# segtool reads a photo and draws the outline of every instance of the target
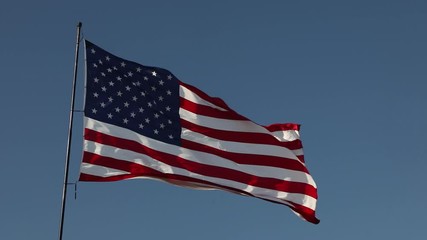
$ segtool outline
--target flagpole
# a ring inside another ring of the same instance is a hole
[[[68,140],[67,139],[66,155],[64,171],[64,179],[62,195],[61,213],[60,222],[59,236],[59,240],[62,240],[63,232],[64,219],[66,199],[67,191],[68,179],[69,167],[70,155],[70,151],[72,135],[74,108],[75,99],[76,83],[77,76],[78,60],[80,40],[80,35],[82,24],[80,21],[77,26],[76,46],[75,51],[75,57],[74,70],[72,86],[71,104],[69,117]]]

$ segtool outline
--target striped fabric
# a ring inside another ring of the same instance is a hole
[[[84,152],[81,167],[80,181],[114,181],[133,178],[147,178],[158,179],[177,185],[198,189],[219,189],[228,191],[286,205],[305,220],[316,224],[320,221],[315,216],[317,193],[316,184],[306,168],[299,132],[299,124],[275,124],[268,126],[261,126],[240,115],[226,105],[221,99],[211,97],[200,90],[179,80],[167,70],[155,67],[149,67],[119,58],[86,41],[86,60],[87,66],[84,128]]]

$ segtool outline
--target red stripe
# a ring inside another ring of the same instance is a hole
[[[170,154],[151,149],[137,142],[125,139],[109,136],[89,129],[85,129],[85,139],[123,149],[127,149],[139,153],[145,154],[157,160],[174,167],[185,169],[191,172],[206,176],[231,180],[237,182],[267,189],[292,193],[301,193],[317,198],[317,190],[312,186],[305,183],[291,182],[272,178],[260,177],[234,170],[222,167],[214,166],[188,161],[186,159]],[[113,167],[132,173],[134,173],[132,168],[126,169]]]
[[[298,171],[304,172],[308,174],[308,169],[302,164],[295,160],[281,157],[238,153],[224,151],[195,142],[182,139],[181,142],[181,146],[189,149],[208,153],[228,159],[239,164],[253,165],[262,166],[274,167]],[[108,145],[114,146],[119,144],[114,142],[117,138],[94,131],[95,130],[85,129],[85,139],[97,142],[104,143]],[[133,149],[131,150],[139,152],[142,145],[136,142],[131,141]],[[130,149],[127,145],[123,144],[123,149]],[[108,139],[103,140],[104,136]],[[133,145],[137,144],[135,147]],[[144,153],[148,155],[150,154]]]
[[[302,164],[295,160],[274,156],[270,156],[249,154],[235,153],[221,150],[192,141],[181,139],[181,145],[185,148],[208,153],[228,159],[239,164],[253,165],[274,167],[298,171],[308,173],[307,168]]]
[[[138,176],[131,174],[122,175],[106,177],[102,177],[88,174],[82,173],[80,173],[79,180],[79,181],[94,182],[103,182],[118,181],[133,178],[138,177]]]
[[[141,176],[157,178],[176,184],[176,181],[193,183],[210,186],[214,187],[214,188],[226,190],[234,193],[238,193],[254,197],[265,200],[264,199],[242,191],[242,190],[232,188],[189,177],[163,173],[147,167],[134,163],[128,162],[106,157],[91,153],[84,152],[83,158],[84,162],[95,164],[124,171],[132,170],[132,173],[128,174],[107,177],[103,177],[82,173],[80,174],[79,181],[92,181],[101,182],[116,181],[139,177]],[[314,216],[315,212],[308,208],[294,203],[288,204],[278,201],[267,200],[268,201],[289,206],[295,211],[300,213],[306,220],[317,224],[320,221]]]
[[[211,117],[224,119],[235,120],[248,120],[248,119],[232,111],[222,111],[218,109],[209,106],[197,104],[186,99],[181,97],[180,100],[180,107],[185,109],[196,114],[199,114]]]
[[[305,220],[312,223],[317,224],[321,221],[315,217],[315,211],[309,208],[299,204],[294,203],[289,201],[289,204],[283,202],[270,200],[271,199],[267,199],[259,198],[273,203],[279,204],[283,204],[286,205],[296,212],[300,214]],[[253,197],[260,198],[256,196],[255,196]]]
[[[147,177],[151,177],[159,179],[183,186],[194,186],[194,185],[206,187],[210,187],[218,189],[221,189],[244,195],[251,195],[241,190],[217,184],[202,180],[180,175],[170,174],[164,173],[144,166],[134,163],[124,161],[102,156],[88,152],[84,152],[84,162],[92,162],[97,164],[97,165],[101,163],[101,167],[102,166],[119,169],[121,167],[124,172],[126,168],[127,169],[131,168],[135,171],[133,173],[113,176],[105,177],[98,176],[82,173],[80,175],[79,181],[103,181],[103,182],[124,180],[125,179],[141,177],[142,176]],[[125,162],[130,165],[138,165],[133,167],[117,165],[117,161]]]
[[[130,177],[139,177],[137,176],[153,177],[162,179],[166,179],[183,180],[191,182],[196,182],[206,184],[211,186],[214,184],[218,186],[225,187],[225,186],[213,183],[209,181],[197,179],[185,176],[166,173],[161,172],[147,167],[136,163],[130,162],[109,157],[103,156],[88,152],[84,152],[83,162],[115,169],[128,172],[130,173],[124,175]],[[283,183],[278,183],[275,187],[281,188],[283,185]],[[247,184],[254,186],[256,186],[249,181]],[[120,178],[116,178],[116,180],[120,180]],[[181,177],[184,179],[177,179]],[[232,190],[236,189],[231,187]],[[284,182],[283,180],[279,182]],[[291,183],[294,185],[296,183]],[[249,194],[245,192],[243,193]]]
[[[222,99],[214,97],[211,97],[202,91],[195,87],[179,81],[179,83],[182,87],[183,86],[191,91],[197,95],[201,98],[221,108],[234,112]]]
[[[268,130],[272,132],[277,131],[283,131],[294,130],[299,131],[300,129],[300,125],[298,124],[290,123],[286,123],[284,124],[274,124],[267,126],[264,127],[268,129]]]
[[[272,145],[284,147],[291,150],[302,149],[302,144],[300,140],[296,140],[287,142],[282,142],[277,139],[272,135],[264,133],[239,132],[232,131],[220,130],[198,125],[195,124],[181,118],[181,125],[182,127],[193,131],[216,139],[228,141],[247,143],[262,144]]]
[[[309,222],[316,224],[320,223],[320,220],[316,218],[315,213],[315,211],[311,209],[304,206],[298,204],[292,203],[295,206],[290,206],[294,211],[299,213],[303,218]]]
[[[297,155],[297,157],[301,162],[305,163],[304,155]]]
[[[209,106],[201,105],[192,102],[181,97],[180,99],[181,103],[181,107],[189,111],[194,113],[212,117],[225,119],[238,120],[246,120],[251,121],[251,120],[239,114],[229,107],[222,99],[218,98],[211,97],[202,91],[195,87],[179,81],[179,84],[185,87],[197,95],[204,100],[229,111],[222,111]],[[300,130],[300,125],[293,123],[276,123],[264,127],[271,132],[278,131],[296,130]]]
[[[249,194],[241,190],[198,179],[193,178],[185,176],[165,173],[140,165],[135,163],[119,160],[112,158],[102,156],[92,153],[84,152],[83,159],[84,162],[98,165],[125,171],[132,169],[132,173],[113,176],[105,177],[98,176],[82,173],[80,175],[79,181],[100,181],[105,182],[112,181],[116,181],[133,178],[137,178],[142,176],[146,177],[150,177],[160,179],[177,185],[190,187],[191,186],[198,186],[209,187],[217,189],[221,189],[235,193],[246,195]]]

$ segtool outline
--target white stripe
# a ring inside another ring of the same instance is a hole
[[[88,163],[82,162],[81,164],[80,171],[81,173],[85,173],[85,174],[97,176],[102,177],[108,177],[121,175],[128,174],[130,173],[116,169],[106,167],[95,165]]]
[[[227,110],[222,108],[212,103],[205,100],[198,96],[198,95],[187,88],[181,85],[179,87],[179,95],[187,100],[191,101],[191,102],[202,105],[209,106],[222,111],[229,111]]]
[[[112,176],[117,176],[131,174],[128,172],[119,170],[105,167],[103,166],[82,162],[81,167],[81,173],[102,178],[104,178]],[[171,180],[155,178],[156,177],[140,176],[133,176],[135,177],[127,178],[128,179],[148,179],[155,180],[188,187],[195,189],[204,190],[216,190],[219,188],[215,188],[210,185],[185,181]],[[106,174],[106,169],[111,174]]]
[[[284,130],[282,131],[277,131],[271,132],[278,140],[284,142],[288,142],[300,139],[299,131],[295,130]]]
[[[299,131],[297,130],[285,130],[281,131],[275,131],[270,133],[278,140],[282,142],[288,142],[298,140],[300,139]],[[303,156],[304,154],[303,149],[301,148],[299,149],[290,150],[297,156]]]
[[[314,210],[316,203],[316,199],[306,195],[297,193],[291,193],[273,190],[254,186],[220,178],[210,177],[198,174],[184,169],[171,166],[158,161],[146,155],[127,150],[114,148],[109,146],[96,143],[86,143],[87,147],[86,151],[98,154],[102,153],[103,156],[109,157],[125,161],[132,162],[139,164],[152,169],[166,173],[189,177],[200,180],[202,180],[229,187],[242,190],[256,196],[277,201],[277,198],[303,205]],[[92,165],[92,172],[100,172]],[[106,168],[100,166],[100,171]],[[93,149],[90,147],[93,146]]]
[[[297,156],[303,156],[304,154],[303,149],[296,149],[294,150],[290,150]]]
[[[247,154],[260,155],[273,156],[286,158],[293,159],[299,161],[295,154],[287,148],[279,146],[273,145],[260,144],[248,143],[244,143],[229,141],[221,140],[214,138],[183,128],[182,129],[181,138],[187,140],[200,143],[217,149],[230,152]]]
[[[304,172],[296,171],[275,167],[254,165],[238,164],[225,158],[220,157],[206,152],[196,151],[164,143],[138,134],[130,130],[101,122],[85,117],[86,123],[86,128],[90,129],[120,138],[132,140],[150,148],[155,150],[177,156],[193,162],[214,166],[223,167],[261,177],[268,177],[282,180],[305,183],[316,186],[314,181],[310,175]],[[228,142],[230,148],[234,143],[238,147],[240,147],[243,153],[254,154],[259,154],[263,151],[261,147],[254,144],[250,148],[244,149],[244,144],[231,142]],[[94,146],[89,146],[90,141],[84,141],[84,149],[87,150],[95,151],[96,154],[103,155],[101,148],[94,148]],[[285,148],[278,147],[276,151],[283,150],[290,151]],[[191,140],[201,143],[201,139],[193,139]],[[226,146],[226,142],[221,141],[223,146]],[[292,157],[297,160],[296,156]],[[272,155],[267,153],[264,155]],[[278,157],[284,157],[282,155]],[[195,135],[199,133],[194,133]],[[210,140],[214,142],[215,140]],[[290,152],[289,154],[294,154]]]
[[[295,130],[291,130],[277,131],[271,132],[267,129],[249,120],[230,120],[210,117],[197,114],[191,112],[180,107],[179,113],[181,118],[195,124],[202,126],[220,130],[241,132],[258,133],[262,133],[271,135],[281,142],[287,142],[299,139],[299,131]],[[223,111],[228,111],[206,101],[190,90],[184,87],[185,86],[180,86],[180,96],[192,102],[197,104],[209,106],[219,109]],[[304,154],[302,149],[296,149],[290,151],[294,154],[292,155],[301,156]]]
[[[265,128],[248,120],[233,120],[219,119],[210,117],[206,117],[202,115],[193,113],[189,111],[184,109],[180,109],[180,114],[182,118],[196,124],[207,127],[223,130],[246,132],[265,133],[270,134],[277,138],[280,141],[286,142],[295,140],[300,139],[299,135],[299,131],[295,130],[287,130],[270,132]],[[222,111],[229,111],[216,105],[201,98],[195,93],[185,87],[180,85],[180,96],[196,104],[208,106],[218,109]],[[223,123],[218,123],[220,121]]]
[[[216,118],[205,116],[198,114],[196,114],[182,108],[180,108],[179,113],[182,119],[186,120],[190,122],[198,125],[215,129],[228,131],[243,132],[261,133],[272,134],[267,129],[248,120],[232,120]]]

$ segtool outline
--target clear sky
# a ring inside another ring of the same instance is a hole
[[[306,162],[318,186],[319,196],[317,215],[321,221],[319,225],[310,224],[298,218],[285,206],[219,191],[197,191],[150,180],[134,180],[109,183],[78,183],[78,199],[74,201],[74,188],[69,188],[65,220],[64,239],[324,239],[350,240],[371,239],[424,239],[426,235],[427,197],[425,174],[427,170],[427,43],[427,2],[407,0],[333,1],[109,1],[35,1],[5,0],[0,9],[0,71],[2,85],[0,89],[1,131],[0,138],[1,162],[0,187],[0,239],[57,239],[73,67],[76,26],[82,20],[84,37],[118,56],[147,65],[167,68],[183,81],[196,86],[213,96],[219,96],[238,112],[261,124],[284,122],[300,122]],[[82,114],[76,112],[70,168],[70,183],[77,180],[82,148]],[[75,108],[82,109],[84,70],[81,54]]]

